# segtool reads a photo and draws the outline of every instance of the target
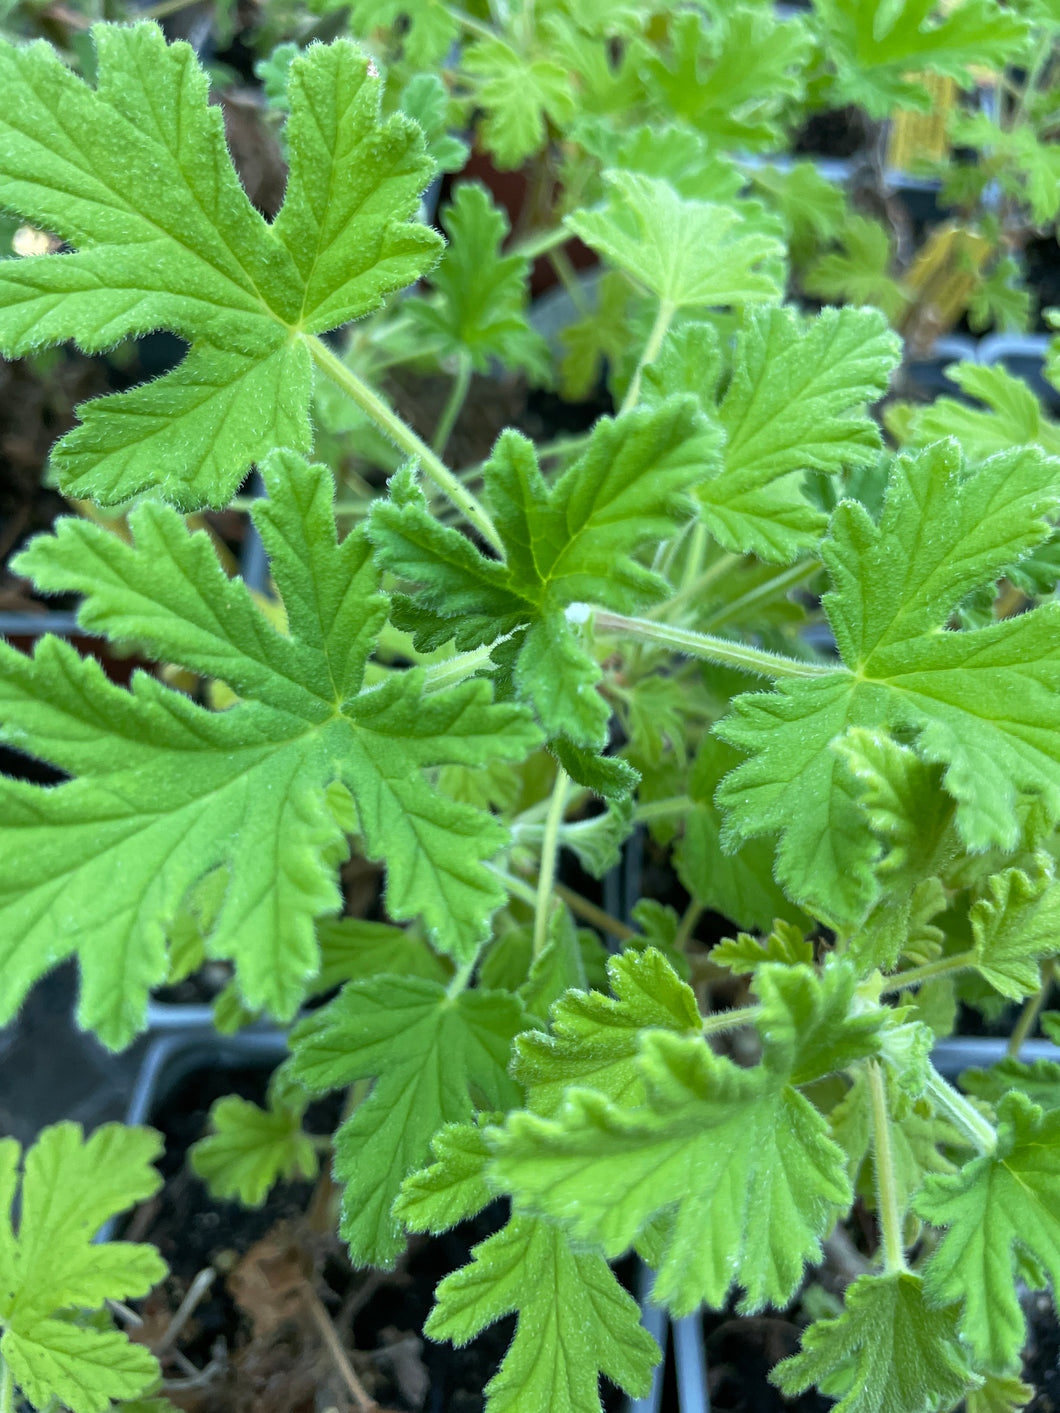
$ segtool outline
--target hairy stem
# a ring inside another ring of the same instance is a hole
[[[541,955],[547,945],[549,921],[559,843],[559,834],[565,810],[569,778],[562,766],[557,766],[557,773],[545,826],[536,896],[532,954],[535,959]]]
[[[902,1236],[902,1214],[899,1208],[897,1183],[895,1175],[891,1142],[891,1132],[884,1073],[878,1061],[873,1060],[868,1064],[867,1069],[873,1116],[873,1146],[877,1201],[883,1240],[885,1272],[907,1271]]]
[[[478,950],[475,955],[457,968],[447,988],[446,994],[449,999],[455,999],[467,988],[478,960]]]
[[[760,584],[735,600],[722,606],[701,623],[702,628],[709,630],[723,626],[763,603],[778,597],[789,589],[808,579],[820,566],[816,560],[806,560],[789,567],[774,577]]]
[[[950,1085],[933,1067],[929,1065],[929,1079],[927,1093],[982,1154],[991,1154],[997,1149],[997,1135],[995,1129],[968,1100]]]
[[[743,555],[726,553],[713,562],[680,588],[671,598],[647,610],[646,616],[650,619],[669,619],[673,609],[702,594],[710,585],[730,572],[743,562]]]
[[[486,644],[466,652],[457,654],[446,660],[432,664],[425,669],[425,692],[429,693],[441,690],[471,676],[490,661],[492,650],[513,635],[507,634]]]
[[[619,410],[619,417],[636,406],[638,402],[643,371],[654,362],[677,308],[668,301],[662,299],[650,334]]]
[[[692,898],[680,921],[674,940],[675,949],[684,952],[705,909],[705,905]]]
[[[637,822],[646,823],[659,819],[664,819],[685,814],[695,807],[695,801],[687,795],[681,795],[650,801],[637,805],[634,811],[634,818]]]
[[[975,963],[977,954],[974,948],[966,951],[919,966],[885,979],[881,994],[888,994],[919,985],[941,976],[971,968]]]
[[[351,398],[395,445],[419,461],[424,471],[498,554],[504,553],[500,537],[490,517],[474,495],[465,488],[454,474],[413,430],[389,408],[383,399],[361,379],[342,363],[319,338],[309,337],[306,344],[316,365]]]
[[[440,458],[444,453],[454,426],[465,404],[470,386],[472,368],[470,355],[465,351],[461,351],[458,357],[456,372],[432,442],[432,449]]]
[[[573,913],[603,931],[621,941],[636,939],[642,935],[636,929],[620,921],[584,897],[560,882],[554,882],[552,891],[568,905]]]
[[[704,1018],[702,1025],[702,1034],[706,1036],[719,1033],[746,1025],[754,1023],[760,1008],[756,1005],[715,1013]]]
[[[619,634],[655,644],[673,651],[768,678],[794,678],[799,679],[827,677],[848,670],[840,665],[820,664],[790,658],[745,644],[655,622],[648,619],[623,616],[586,605],[570,605],[567,615],[576,621],[589,617],[596,632]]]
[[[9,1365],[0,1357],[0,1413],[14,1413],[14,1375]]]

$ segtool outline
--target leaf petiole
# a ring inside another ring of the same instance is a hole
[[[678,307],[664,299],[660,303],[653,326],[618,413],[619,417],[636,406],[639,398],[641,380],[644,370],[654,362]]]
[[[897,1187],[891,1144],[891,1133],[884,1073],[878,1061],[872,1060],[867,1067],[873,1119],[873,1148],[878,1210],[882,1229],[885,1270],[888,1274],[907,1271],[902,1236],[902,1214],[899,1208]]]
[[[994,1128],[967,1099],[951,1086],[930,1064],[927,1093],[957,1126],[967,1135],[974,1147],[984,1154],[992,1154],[997,1148],[997,1134]]]
[[[4,1359],[0,1355],[0,1413],[14,1413],[14,1378],[13,1371]]]
[[[848,672],[844,666],[809,662],[787,657],[742,643],[639,618],[616,614],[585,604],[570,604],[566,614],[572,622],[590,623],[595,631],[618,634],[649,642],[672,651],[769,678],[820,678]]]
[[[976,963],[977,953],[974,948],[964,952],[947,957],[919,966],[886,979],[880,994],[888,994],[920,985],[941,976],[973,967]]]
[[[454,426],[465,404],[470,386],[472,368],[470,356],[465,350],[458,355],[456,372],[432,442],[432,449],[439,457],[443,456]]]
[[[462,513],[495,552],[502,554],[502,541],[487,512],[474,495],[463,486],[454,474],[425,442],[390,408],[380,396],[355,374],[317,337],[310,337],[305,342],[316,365],[354,401],[399,448],[418,460],[425,473]]]
[[[532,953],[535,958],[541,955],[547,945],[549,921],[559,843],[559,834],[566,806],[569,778],[562,766],[557,766],[557,772],[545,825],[541,849],[541,862],[535,904],[535,915]]]

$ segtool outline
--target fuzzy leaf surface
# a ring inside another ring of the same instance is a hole
[[[958,1339],[956,1306],[935,1310],[926,1304],[920,1278],[906,1271],[883,1275],[863,1275],[847,1288],[844,1313],[836,1318],[817,1321],[803,1334],[801,1352],[778,1365],[770,1378],[790,1398],[827,1379],[831,1396],[841,1395],[834,1413],[931,1413],[954,1406],[964,1394],[983,1382],[972,1370],[968,1354]]]
[[[442,211],[441,220],[450,241],[442,260],[431,276],[431,285],[438,294],[438,302],[414,301],[408,305],[410,315],[440,342],[441,355],[467,353],[475,370],[485,372],[494,357],[510,368],[521,368],[542,378],[548,375],[548,351],[543,339],[527,322],[529,261],[520,255],[499,253],[509,230],[508,218],[479,183],[463,182],[457,188],[452,202]]]
[[[1017,791],[1039,795],[1052,816],[1060,813],[1060,609],[1049,605],[983,629],[942,632],[952,610],[974,588],[992,581],[1051,534],[1047,516],[1060,501],[1060,484],[1053,464],[1031,449],[992,458],[973,472],[963,469],[955,443],[941,442],[913,457],[896,459],[878,525],[860,503],[845,501],[835,510],[821,551],[834,586],[824,601],[844,665],[811,680],[782,680],[774,693],[739,696],[717,734],[753,755],[722,781],[717,800],[727,811],[728,844],[765,832],[780,832],[776,877],[793,898],[836,923],[857,924],[874,901],[877,844],[865,826],[853,779],[830,744],[852,727],[909,732],[922,759],[942,765],[944,786],[956,802],[956,827],[969,849],[1013,848],[1018,838]]]
[[[573,232],[616,267],[627,272],[671,308],[717,306],[778,299],[782,284],[775,267],[784,247],[772,236],[753,229],[736,208],[682,197],[667,180],[616,170],[603,173],[610,204],[603,210],[582,210],[569,215],[566,222]]]
[[[391,499],[373,505],[369,531],[382,566],[421,586],[413,607],[433,629],[448,628],[459,649],[471,648],[525,625],[514,675],[519,694],[531,702],[549,735],[564,735],[582,746],[603,746],[610,712],[595,688],[600,669],[562,613],[567,604],[585,600],[623,611],[666,597],[667,582],[633,557],[644,540],[668,537],[692,509],[685,493],[702,474],[702,459],[714,442],[702,427],[692,398],[674,398],[655,409],[638,409],[615,420],[600,419],[584,454],[551,484],[541,474],[533,444],[514,430],[502,434],[484,471],[486,490],[506,556],[503,562],[483,556],[465,536],[436,522],[419,494],[393,482]]]
[[[316,1148],[301,1127],[306,1102],[285,1102],[286,1096],[271,1094],[265,1108],[232,1094],[215,1101],[210,1112],[211,1133],[194,1144],[189,1154],[193,1170],[205,1180],[214,1195],[223,1199],[237,1199],[246,1207],[260,1207],[273,1184],[279,1180],[314,1179],[318,1166]]]
[[[445,1124],[467,1122],[474,1112],[473,1092],[482,1095],[488,1108],[504,1111],[520,1100],[520,1089],[506,1074],[513,1038],[527,1023],[520,1001],[504,992],[470,991],[449,999],[444,986],[419,978],[386,976],[349,984],[335,999],[296,1027],[291,1036],[293,1076],[313,1094],[345,1087],[358,1080],[374,1079],[372,1090],[337,1131],[335,1139],[335,1176],[345,1184],[341,1230],[355,1263],[391,1266],[404,1246],[401,1228],[390,1212],[405,1176],[427,1159],[431,1137]]]
[[[729,550],[785,564],[817,546],[827,522],[824,513],[807,498],[803,483],[805,472],[833,474],[874,460],[881,444],[878,428],[861,407],[882,397],[899,356],[899,342],[878,310],[828,309],[806,322],[788,308],[750,310],[734,351],[732,378],[716,415],[725,433],[721,470],[698,488],[702,517],[713,535]]]
[[[498,1176],[514,1194],[517,1209],[540,1213],[562,1224],[576,1240],[597,1241],[611,1258],[629,1249],[656,1215],[673,1208],[673,1226],[664,1238],[654,1297],[680,1315],[704,1301],[720,1307],[733,1284],[745,1287],[740,1309],[755,1310],[770,1302],[782,1306],[798,1286],[805,1262],[819,1258],[820,1240],[852,1196],[840,1151],[828,1136],[826,1121],[794,1087],[875,1050],[879,1022],[873,1017],[843,1020],[854,978],[852,972],[820,982],[810,968],[799,968],[793,977],[782,967],[765,967],[756,979],[762,989],[763,1065],[747,1070],[714,1053],[703,1038],[652,1030],[642,1033],[636,1065],[642,1087],[639,1106],[631,1108],[590,1089],[568,1089],[566,1103],[549,1118],[514,1113],[496,1140]]]
[[[1010,868],[989,878],[989,894],[973,904],[969,914],[976,951],[975,969],[1000,993],[1012,1000],[1019,1000],[1038,991],[1041,985],[1040,959],[1056,955],[1060,948],[1060,886],[1040,859],[1038,871],[1032,875],[1020,869]]]
[[[1027,1256],[1042,1267],[1055,1291],[1060,1283],[1060,1111],[1044,1112],[1021,1093],[1011,1093],[1000,1101],[997,1150],[974,1159],[955,1174],[929,1176],[915,1204],[917,1212],[934,1225],[947,1229],[925,1270],[925,1289],[934,1304],[963,1300],[959,1331],[985,1369],[1002,1374],[1017,1362],[1027,1332],[1016,1286],[1018,1260]]]
[[[633,1396],[647,1392],[652,1367],[659,1357],[657,1346],[640,1324],[637,1307],[598,1252],[574,1249],[562,1229],[532,1217],[514,1215],[502,1230],[473,1248],[470,1263],[441,1281],[425,1331],[431,1338],[463,1344],[495,1321],[515,1312],[518,1317],[515,1337],[499,1369],[486,1388],[488,1413],[600,1413],[599,1376],[601,1372]],[[434,1164],[407,1179],[396,1209],[413,1230],[439,1231],[479,1211],[492,1195],[484,1177],[490,1151],[482,1130],[463,1126],[443,1130],[432,1145]]]
[[[380,88],[359,48],[348,41],[312,46],[290,66],[286,136],[291,171],[284,206],[272,227],[252,208],[225,148],[221,110],[207,105],[207,77],[187,43],[167,45],[156,24],[95,26],[99,81],[93,89],[66,67],[50,44],[0,45],[0,85],[6,98],[0,121],[0,204],[65,240],[76,252],[5,261],[0,272],[0,349],[12,357],[70,339],[94,353],[126,337],[165,327],[192,345],[178,368],[151,383],[85,405],[81,424],[63,438],[53,455],[65,492],[113,505],[153,486],[184,509],[227,501],[250,466],[278,446],[309,450],[312,371],[306,339],[363,315],[429,269],[439,255],[439,236],[411,220],[432,169],[418,128],[402,115],[381,119]]]
[[[19,1186],[20,1145],[12,1138],[0,1140],[0,1353],[33,1407],[44,1410],[56,1399],[76,1413],[100,1413],[111,1406],[111,1399],[132,1398],[147,1391],[159,1378],[158,1364],[151,1354],[116,1331],[80,1328],[56,1316],[72,1308],[97,1310],[109,1299],[123,1300],[142,1296],[166,1274],[165,1264],[151,1246],[119,1242],[93,1243],[102,1222],[155,1193],[162,1181],[151,1164],[162,1149],[158,1135],[147,1129],[105,1124],[85,1142],[79,1125],[64,1122],[44,1130],[26,1154],[21,1185],[21,1216],[15,1229],[11,1211]]]
[[[225,682],[242,699],[225,712],[211,712],[140,672],[128,691],[107,682],[94,659],[81,659],[67,643],[44,637],[33,660],[1,644],[0,717],[5,737],[77,777],[52,789],[4,779],[0,853],[0,1011],[10,1016],[28,987],[53,963],[76,951],[82,966],[81,1020],[112,1046],[122,1046],[142,1026],[146,993],[168,973],[164,930],[191,888],[219,867],[230,875],[205,944],[210,955],[233,957],[246,1005],[290,1017],[319,965],[313,918],[339,909],[334,870],[346,847],[328,788],[340,784],[352,797],[366,854],[388,860],[388,911],[397,920],[419,914],[444,949],[468,956],[487,931],[489,914],[505,896],[483,862],[502,844],[504,832],[488,814],[437,795],[420,773],[427,767],[521,758],[540,738],[521,707],[492,705],[487,682],[470,682],[424,697],[419,673],[399,673],[364,691],[364,667],[385,612],[367,545],[358,534],[336,542],[331,475],[288,452],[269,459],[264,473],[271,497],[254,511],[290,621],[290,638],[275,630],[240,581],[226,578],[204,533],[189,534],[180,515],[146,502],[130,515],[134,544],[76,517],[60,521],[56,535],[36,539],[18,561],[48,591],[82,591],[84,626]]]

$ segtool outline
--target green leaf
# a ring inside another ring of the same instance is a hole
[[[955,436],[971,460],[979,460],[1017,446],[1037,446],[1050,455],[1060,454],[1060,427],[1045,416],[1038,398],[1023,379],[1013,376],[1001,364],[987,365],[960,363],[946,367],[946,376],[968,396],[985,405],[986,411],[944,396],[913,412],[905,440],[912,446],[922,446],[943,436]]]
[[[828,745],[852,726],[905,732],[922,759],[944,766],[943,785],[956,802],[956,826],[968,849],[1012,848],[1018,840],[1017,791],[1039,795],[1053,817],[1060,813],[1060,649],[1056,648],[1056,607],[1046,606],[975,632],[941,632],[953,608],[976,586],[990,582],[1051,533],[1047,517],[1060,498],[1055,466],[1031,450],[992,458],[975,471],[965,471],[954,443],[939,443],[915,457],[896,460],[878,525],[858,502],[845,501],[835,510],[821,551],[834,585],[825,602],[844,665],[816,679],[783,681],[774,693],[739,696],[717,734],[754,755],[723,780],[716,798],[727,811],[728,843],[779,830],[776,877],[791,897],[838,925],[858,924],[874,901],[876,844],[853,797],[853,779]]]
[[[693,400],[685,398],[597,422],[585,453],[551,484],[541,475],[532,443],[514,431],[503,432],[484,471],[485,486],[506,557],[503,562],[485,557],[463,534],[438,524],[420,496],[407,495],[404,481],[393,483],[391,499],[374,503],[368,528],[382,566],[422,586],[414,604],[428,625],[448,625],[458,648],[471,648],[527,623],[515,666],[516,689],[532,703],[549,736],[566,735],[579,746],[604,746],[610,709],[595,689],[600,669],[562,612],[569,603],[590,599],[623,611],[666,597],[667,583],[633,556],[643,542],[669,536],[691,508],[684,492],[701,474],[702,431]]]
[[[804,263],[823,244],[838,238],[849,216],[848,204],[842,187],[827,179],[811,161],[794,161],[791,166],[783,169],[769,165],[754,169],[748,174],[756,193],[779,212],[789,232],[789,248],[793,263]]]
[[[675,13],[671,23],[672,58],[663,56],[657,47],[644,45],[646,83],[665,113],[677,115],[709,138],[713,146],[752,150],[771,145],[779,139],[786,102],[801,98],[805,85],[805,71],[810,55],[810,37],[802,19],[780,21],[768,10],[719,5],[709,18],[699,11]]]
[[[762,940],[741,932],[736,939],[724,939],[711,950],[710,961],[716,965],[725,967],[737,975],[753,973],[763,962],[777,962],[789,965],[813,963],[813,943],[796,927],[778,919],[767,937]]]
[[[541,381],[548,378],[549,362],[546,342],[527,322],[530,262],[524,256],[499,254],[510,227],[504,211],[494,204],[487,190],[478,183],[463,182],[457,187],[453,202],[442,210],[441,220],[450,241],[442,260],[431,276],[431,284],[438,295],[437,301],[415,300],[408,305],[409,314],[430,334],[440,339],[441,356],[467,352],[476,371],[486,372],[493,357],[509,368],[522,368]]]
[[[817,261],[805,274],[802,283],[807,293],[826,300],[858,306],[873,305],[879,308],[893,324],[899,320],[908,303],[906,292],[889,273],[892,258],[891,238],[880,222],[855,214],[850,216],[839,236],[842,251],[829,253]]]
[[[515,1045],[514,1077],[527,1088],[529,1106],[537,1113],[551,1117],[559,1111],[572,1085],[589,1087],[629,1107],[644,1101],[644,1080],[636,1063],[641,1031],[659,1029],[698,1036],[702,1022],[692,989],[678,976],[661,952],[651,947],[643,951],[629,950],[608,960],[607,969],[613,997],[596,992],[568,992],[554,1005],[549,1035],[536,1031],[521,1035]]]
[[[307,1102],[303,1094],[277,1092],[273,1085],[264,1109],[235,1095],[224,1096],[212,1105],[209,1118],[211,1133],[191,1146],[190,1159],[193,1170],[206,1181],[212,1193],[223,1200],[236,1198],[247,1207],[261,1206],[273,1184],[280,1180],[314,1179],[318,1168],[317,1152],[311,1139],[302,1131],[302,1120]]]
[[[916,1212],[935,1226],[947,1228],[925,1268],[925,1290],[935,1305],[963,1299],[959,1331],[985,1369],[1002,1375],[1017,1363],[1025,1338],[1025,1322],[1016,1287],[1017,1269],[1024,1256],[1041,1265],[1055,1289],[1060,1288],[1060,1111],[1044,1112],[1021,1093],[1011,1093],[1000,1100],[997,1150],[968,1162],[957,1174],[929,1176],[915,1204]]]
[[[431,948],[416,927],[401,928],[357,918],[344,917],[339,919],[321,919],[316,929],[321,958],[320,971],[313,983],[313,992],[320,994],[351,980],[367,979],[382,973],[419,977],[441,983],[448,981],[452,969]]]
[[[645,1102],[637,1108],[618,1107],[602,1094],[581,1088],[568,1090],[566,1102],[553,1119],[514,1113],[496,1140],[498,1177],[514,1195],[516,1207],[559,1221],[575,1240],[599,1243],[610,1258],[628,1251],[655,1215],[672,1210],[672,1226],[665,1237],[653,1298],[682,1315],[704,1302],[720,1308],[734,1283],[745,1287],[740,1310],[755,1311],[768,1302],[784,1306],[798,1288],[806,1262],[820,1259],[820,1241],[852,1198],[840,1151],[828,1136],[826,1119],[778,1073],[764,1065],[748,1071],[713,1053],[703,1038],[651,1030],[641,1036],[638,1064]]]
[[[961,1088],[973,1096],[997,1106],[1004,1095],[1012,1091],[1018,1091],[1026,1095],[1032,1102],[1046,1110],[1060,1108],[1060,1062],[1042,1058],[1027,1064],[1009,1056],[987,1069],[973,1068],[964,1071],[960,1077]]]
[[[450,101],[448,92],[440,76],[435,72],[415,74],[402,91],[401,109],[423,129],[428,154],[441,172],[459,172],[465,166],[469,153],[468,145],[453,134],[449,117]]]
[[[569,990],[585,991],[587,987],[579,935],[570,911],[564,904],[554,910],[549,922],[548,940],[544,949],[533,961],[526,981],[519,987],[518,992],[528,1012],[537,1017],[547,1017],[553,1004]]]
[[[754,230],[746,215],[733,207],[681,197],[668,181],[618,170],[603,173],[609,203],[604,210],[580,210],[565,218],[571,230],[612,264],[630,274],[670,308],[719,306],[778,299],[781,293],[782,275],[776,268],[784,247],[773,236]]]
[[[353,0],[351,11],[351,24],[360,35],[378,28],[386,28],[392,38],[400,21],[406,21],[400,30],[402,47],[406,60],[413,65],[429,68],[441,64],[459,35],[459,27],[448,6],[441,0]]]
[[[166,1267],[152,1246],[118,1242],[95,1243],[93,1239],[102,1222],[155,1193],[162,1181],[151,1164],[162,1148],[157,1134],[147,1129],[105,1124],[84,1142],[80,1125],[64,1123],[45,1129],[25,1157],[17,1230],[11,1225],[21,1151],[14,1138],[0,1141],[0,1355],[27,1399],[39,1410],[58,1400],[75,1413],[104,1413],[113,1399],[134,1398],[157,1383],[159,1368],[151,1353],[116,1331],[79,1328],[59,1316],[72,1308],[98,1310],[106,1301],[141,1297],[165,1275]]]
[[[483,1097],[488,1108],[504,1110],[518,1102],[520,1091],[506,1073],[513,1038],[527,1024],[521,1002],[504,992],[466,991],[451,999],[442,985],[418,978],[385,975],[347,985],[338,997],[300,1023],[291,1034],[292,1074],[313,1094],[373,1078],[372,1090],[335,1134],[335,1175],[345,1185],[341,1229],[355,1263],[390,1267],[404,1246],[401,1228],[390,1212],[404,1177],[427,1158],[431,1138],[444,1124],[468,1121],[475,1109],[474,1095]]]
[[[938,1413],[939,1409],[950,1408],[981,1382],[957,1336],[957,1308],[931,1309],[925,1303],[921,1279],[906,1271],[862,1276],[846,1289],[844,1313],[837,1318],[815,1322],[803,1333],[801,1353],[778,1364],[770,1378],[790,1398],[825,1380],[832,1397],[842,1394],[834,1413]]]
[[[1039,859],[1034,876],[1016,868],[1007,869],[988,880],[988,894],[973,904],[969,914],[976,953],[975,968],[1000,993],[1013,1001],[1038,992],[1042,984],[1039,961],[1060,951],[1060,884],[1054,881],[1046,859]]]
[[[872,118],[884,119],[895,106],[930,111],[931,96],[913,75],[926,71],[952,77],[961,88],[974,87],[973,65],[999,69],[1017,56],[1027,31],[1026,22],[994,0],[967,0],[951,10],[940,9],[932,0],[895,0],[884,9],[877,0],[813,0],[829,58],[836,70],[836,92],[840,103],[853,103],[864,107]]]
[[[899,360],[899,343],[877,311],[827,308],[812,320],[803,320],[787,307],[749,311],[734,352],[732,379],[716,413],[726,435],[721,470],[698,488],[702,516],[711,532],[727,549],[786,564],[818,544],[827,519],[807,495],[803,477],[811,471],[833,474],[874,461],[880,446],[879,430],[860,405],[877,401],[887,389],[889,375]]]
[[[767,930],[777,917],[796,922],[802,916],[790,903],[773,879],[773,845],[771,840],[752,840],[730,855],[721,852],[722,816],[713,800],[720,780],[739,762],[739,754],[716,737],[706,736],[701,745],[688,780],[688,792],[696,806],[686,814],[684,833],[675,850],[674,863],[681,882],[697,902],[742,926]]]
[[[223,866],[229,883],[205,942],[210,956],[233,957],[246,1005],[290,1017],[319,965],[313,919],[340,906],[334,874],[348,824],[333,814],[335,781],[353,795],[364,853],[388,862],[387,908],[395,920],[420,914],[441,947],[464,959],[473,954],[505,892],[484,865],[506,836],[491,816],[438,795],[421,774],[435,765],[521,758],[540,738],[520,707],[492,705],[488,683],[470,681],[425,697],[419,672],[394,673],[374,689],[364,687],[364,666],[385,611],[366,543],[358,533],[337,544],[329,473],[288,452],[265,463],[270,498],[254,511],[290,621],[290,638],[274,629],[240,581],[226,578],[204,533],[191,534],[175,511],[145,502],[130,515],[134,544],[75,517],[60,522],[55,536],[37,538],[18,563],[48,591],[82,591],[81,622],[88,628],[226,682],[242,699],[225,712],[210,712],[140,672],[128,692],[107,682],[97,664],[56,639],[44,638],[32,660],[0,644],[0,715],[7,738],[78,777],[53,789],[4,780],[0,853],[0,912],[3,934],[0,1012],[9,1017],[32,982],[53,963],[76,951],[82,966],[81,1022],[117,1048],[142,1027],[146,992],[167,976],[164,928],[196,882]]]
[[[0,44],[0,84],[6,97],[0,124],[0,203],[61,237],[78,252],[13,260],[0,265],[0,347],[10,357],[74,338],[86,351],[104,350],[129,335],[166,327],[192,344],[180,367],[151,383],[85,405],[82,424],[64,437],[53,454],[64,492],[112,505],[153,486],[181,508],[226,503],[250,466],[278,446],[309,450],[311,367],[306,339],[363,315],[432,266],[441,245],[436,233],[409,221],[431,173],[418,128],[399,114],[380,120],[380,82],[369,76],[367,57],[349,41],[313,46],[291,63],[286,134],[291,170],[284,207],[271,228],[251,206],[231,165],[224,141],[221,109],[207,105],[207,79],[188,44],[167,45],[156,24],[94,26],[99,82],[92,90],[43,42],[19,49]]]
[[[481,141],[494,158],[499,170],[514,169],[545,146],[547,120],[563,128],[575,114],[576,102],[568,71],[552,58],[526,57],[498,38],[475,42],[463,54],[462,73],[468,77],[475,105],[486,111],[478,131]]]
[[[597,1252],[574,1249],[562,1231],[543,1221],[516,1216],[498,1233],[473,1248],[470,1264],[446,1277],[436,1289],[436,1304],[424,1329],[428,1337],[464,1344],[493,1322],[515,1311],[518,1315],[515,1337],[498,1371],[486,1388],[488,1413],[600,1413],[599,1376],[601,1372],[633,1396],[648,1392],[651,1368],[660,1356],[655,1342],[640,1326],[638,1308]],[[481,1129],[466,1127],[444,1129],[432,1145],[435,1163],[407,1179],[396,1209],[413,1230],[441,1231],[480,1210],[492,1196],[484,1175],[490,1152]]]
[[[965,1413],[1017,1413],[1035,1397],[1035,1389],[1015,1376],[988,1375],[982,1387],[970,1392],[965,1401]]]

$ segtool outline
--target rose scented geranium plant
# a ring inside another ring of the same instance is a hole
[[[964,454],[953,437],[893,456],[865,408],[885,394],[900,346],[875,309],[826,309],[811,318],[782,303],[786,246],[752,202],[711,199],[620,161],[566,222],[643,299],[651,318],[629,328],[622,398],[573,448],[541,447],[509,428],[483,466],[455,470],[442,459],[456,396],[429,446],[324,336],[426,278],[399,315],[447,343],[462,381],[477,357],[543,358],[525,321],[526,262],[500,254],[497,212],[475,187],[456,190],[443,239],[416,217],[432,168],[418,124],[381,108],[381,78],[355,43],[312,44],[288,68],[287,199],[271,225],[245,199],[194,52],[147,24],[95,27],[96,81],[76,77],[46,44],[0,47],[0,203],[72,249],[0,264],[0,346],[10,357],[71,338],[90,351],[161,326],[189,343],[183,363],[154,382],[88,404],[53,456],[65,493],[128,510],[129,538],[73,515],[30,543],[16,564],[45,593],[76,593],[85,629],[220,687],[202,700],[140,670],[125,690],[59,638],[44,637],[32,657],[0,644],[0,720],[5,740],[67,774],[50,788],[4,779],[0,845],[0,1016],[10,1017],[39,976],[68,955],[81,965],[80,1023],[117,1049],[143,1029],[148,994],[197,954],[232,964],[227,1025],[260,1013],[295,1026],[264,1107],[222,1099],[192,1161],[218,1192],[257,1202],[280,1175],[314,1172],[318,1156],[301,1123],[313,1095],[348,1092],[333,1144],[342,1234],[357,1265],[393,1266],[410,1232],[443,1232],[503,1194],[511,1220],[440,1283],[426,1334],[459,1343],[515,1312],[515,1340],[487,1391],[489,1410],[598,1410],[600,1373],[634,1395],[645,1391],[659,1352],[607,1262],[634,1250],[656,1271],[653,1298],[678,1315],[738,1298],[741,1312],[788,1305],[855,1204],[874,1213],[878,1242],[832,1316],[815,1320],[773,1378],[790,1395],[816,1384],[848,1413],[1020,1406],[1021,1286],[1060,1282],[1060,1067],[1007,1061],[957,1090],[930,1061],[961,999],[1025,1002],[1018,1037],[1033,1024],[1060,945],[1060,611],[1053,599],[1060,464],[1031,444]],[[87,1413],[152,1391],[155,1363],[107,1326],[104,1301],[142,1293],[162,1271],[141,1246],[87,1246],[94,1225],[150,1190],[151,1139],[132,1129],[88,1140],[55,1129],[27,1156],[19,1230],[0,1231],[0,1395]],[[401,452],[400,465],[348,534],[337,525],[332,472],[312,460],[311,393],[322,376]],[[649,898],[624,923],[556,880],[562,850],[599,877],[638,825],[668,846],[691,903],[684,916]],[[276,602],[262,605],[185,516],[230,501],[254,464],[267,491],[251,512],[268,554]],[[344,916],[338,867],[352,854],[385,866],[384,922]],[[709,952],[694,936],[706,908],[735,924]],[[5,1214],[14,1194],[18,1153],[8,1145]],[[54,1194],[85,1193],[68,1219]]]

